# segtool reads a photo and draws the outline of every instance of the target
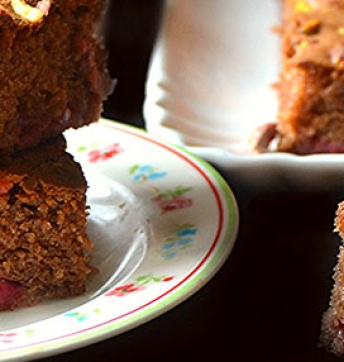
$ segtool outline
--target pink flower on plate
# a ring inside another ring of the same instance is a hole
[[[179,186],[172,190],[168,190],[164,192],[159,194],[151,200],[158,205],[161,210],[162,214],[167,212],[174,211],[193,206],[193,200],[184,195],[193,189],[190,187],[183,187]]]
[[[149,284],[155,283],[168,282],[172,281],[174,278],[174,276],[163,276],[157,277],[150,274],[146,274],[148,275],[143,275],[136,278],[134,282],[119,286],[110,291],[105,294],[105,296],[113,296],[122,297],[131,294],[131,293],[143,290],[147,288]]]
[[[124,152],[124,149],[120,146],[119,142],[114,144],[110,145],[102,149],[93,150],[88,153],[89,162],[93,163],[101,161],[105,161],[120,153]]]
[[[167,212],[169,212],[174,211],[193,206],[192,205],[192,199],[187,198],[182,196],[177,196],[179,197],[175,197],[172,199],[164,199],[160,197],[153,198],[153,202],[157,203],[159,206],[163,214]]]
[[[128,283],[130,284],[123,285],[115,288],[107,293],[106,292],[106,296],[114,296],[121,297],[129,294],[135,292],[145,289],[145,287],[137,284],[135,283]]]
[[[14,342],[14,338],[18,335],[15,333],[0,333],[0,343],[5,343],[5,344],[9,343],[13,343]]]

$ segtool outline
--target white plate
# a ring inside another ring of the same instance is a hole
[[[51,301],[34,307],[0,313],[0,361],[34,359],[78,348],[116,335],[150,320],[177,305],[202,287],[222,265],[232,249],[238,229],[238,212],[235,199],[228,186],[215,170],[205,162],[181,150],[152,139],[140,130],[109,121],[101,121],[88,127],[66,132],[69,150],[82,165],[90,185],[88,200],[92,208],[88,224],[90,235],[96,247],[92,262],[99,268],[99,273],[90,281],[87,293],[81,297]]]
[[[248,142],[256,128],[266,123],[275,122],[277,110],[277,97],[272,85],[278,81],[280,65],[280,38],[272,28],[280,24],[281,13],[280,2],[275,0],[215,0],[211,2],[204,0],[193,1],[171,0],[168,4],[156,46],[153,54],[147,82],[144,112],[147,130],[151,135],[186,147],[192,152],[204,158],[222,170],[231,182],[234,179],[247,186],[273,187],[293,185],[309,189],[319,188],[325,189],[344,185],[344,155],[333,155],[329,154],[302,156],[278,153],[256,155],[248,153]]]

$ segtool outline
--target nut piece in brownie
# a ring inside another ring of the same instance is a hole
[[[274,144],[278,144],[273,150],[297,153],[298,154],[344,152],[344,28],[343,24],[344,10],[344,1],[330,0],[283,0],[283,22],[281,30],[282,40],[282,67],[278,86],[279,102],[279,109],[275,131]],[[270,125],[267,131],[262,133],[257,144],[265,146],[267,142],[272,140],[273,129]]]
[[[10,153],[37,145],[41,142],[58,135],[67,128],[77,128],[99,119],[102,109],[102,103],[113,89],[113,84],[106,69],[106,54],[101,41],[96,34],[105,6],[106,0],[0,0],[0,153]]]
[[[93,246],[86,233],[86,223],[87,211],[85,194],[87,185],[79,164],[74,161],[71,155],[65,152],[65,139],[61,136],[34,148],[0,159],[0,310],[11,310],[23,306],[29,306],[50,298],[79,295],[85,291],[87,280],[92,271],[89,254]]]

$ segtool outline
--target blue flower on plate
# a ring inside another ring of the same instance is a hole
[[[167,259],[172,259],[177,255],[179,251],[183,250],[191,246],[198,231],[194,224],[184,224],[178,226],[174,232],[170,236],[165,239],[163,244],[161,247],[162,256]]]
[[[161,171],[156,167],[152,165],[149,164],[141,165],[136,164],[129,169],[129,173],[131,176],[133,181],[136,182],[141,182],[152,181],[163,178],[167,175],[167,171]]]

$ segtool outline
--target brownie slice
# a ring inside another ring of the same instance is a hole
[[[321,342],[326,348],[338,355],[344,356],[344,247],[343,244],[340,248],[337,263],[335,267],[333,279],[334,279],[334,284],[332,289],[330,305],[328,309],[324,314],[322,325]],[[344,201],[338,205],[335,221],[335,229],[339,234],[343,241],[344,239]]]
[[[344,152],[344,27],[343,23],[344,11],[344,2],[329,0],[282,0],[282,13],[283,21],[281,29],[282,42],[280,79],[277,87],[279,98],[279,109],[277,117],[277,125],[267,125],[260,129],[261,134],[257,142],[258,148],[268,148],[273,144],[273,150],[302,154],[317,153],[331,153]]]
[[[33,305],[44,300],[55,297],[66,297],[79,295],[85,291],[87,280],[92,271],[89,254],[93,246],[86,233],[86,223],[87,211],[85,194],[87,185],[79,164],[74,161],[71,155],[65,152],[65,139],[61,136],[41,145],[0,160],[0,310],[14,309],[21,306]]]
[[[96,34],[105,6],[105,0],[0,0],[0,153],[10,153],[33,146],[58,135],[67,128],[77,128],[99,119],[102,109],[102,103],[113,89],[113,84],[106,69],[106,54],[101,41]]]

